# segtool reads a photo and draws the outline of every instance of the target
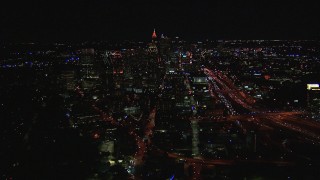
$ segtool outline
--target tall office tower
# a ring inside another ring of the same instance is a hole
[[[158,49],[156,45],[157,41],[157,37],[155,29],[154,30],[152,36],[152,41],[149,45],[148,51],[152,54],[157,54],[158,53]]]
[[[310,110],[313,117],[314,118],[318,120],[320,120],[320,84],[316,83],[318,84],[307,84],[307,105],[309,109]]]

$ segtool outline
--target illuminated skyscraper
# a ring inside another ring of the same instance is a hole
[[[154,30],[152,36],[152,40],[155,40],[157,37],[155,29]]]
[[[152,36],[152,41],[149,45],[149,52],[153,54],[154,54],[158,53],[158,49],[156,45],[157,41],[156,42],[157,37],[155,29],[154,30]]]

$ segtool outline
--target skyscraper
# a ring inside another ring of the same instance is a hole
[[[152,36],[152,41],[149,45],[149,52],[153,54],[158,53],[158,49],[156,45],[157,41],[156,42],[157,37],[155,29],[154,30]]]

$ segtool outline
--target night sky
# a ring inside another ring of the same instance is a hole
[[[218,1],[214,0],[200,1],[189,1],[171,0],[153,1],[129,0],[125,1],[121,0],[90,0],[58,1],[48,0],[36,1],[32,0],[20,2],[22,1],[11,0],[4,4],[2,3],[0,8],[1,18],[1,24],[0,39],[6,41],[16,41],[20,42],[33,41],[77,41],[118,40],[149,40],[154,27],[160,36],[161,32],[170,37],[179,36],[187,40],[222,39],[319,39],[320,35],[320,15],[319,6],[313,2],[301,1],[281,1],[277,2],[263,1],[244,1],[239,0],[233,1]]]

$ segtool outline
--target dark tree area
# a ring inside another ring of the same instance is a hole
[[[1,88],[1,106],[0,110],[1,114],[0,122],[1,132],[1,143],[0,156],[1,178],[26,179],[82,179],[87,178],[95,164],[98,157],[98,152],[95,144],[86,137],[81,137],[77,131],[68,127],[68,122],[63,104],[63,100],[58,94],[58,86],[50,81],[44,82],[40,79],[34,79],[35,75],[40,72],[27,70],[19,72],[20,75],[10,71],[2,72],[7,77],[0,80],[4,83]],[[36,86],[41,82],[44,86]],[[46,99],[39,101],[42,98]]]

